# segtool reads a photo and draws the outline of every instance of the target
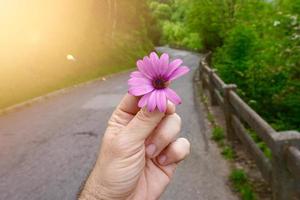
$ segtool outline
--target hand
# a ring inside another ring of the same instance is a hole
[[[94,168],[89,177],[79,199],[124,200],[122,199],[139,200],[154,200],[159,198],[169,183],[174,173],[177,164],[189,154],[190,150],[190,144],[186,138],[177,138],[181,125],[181,119],[175,112],[175,106],[169,102],[166,113],[162,113],[156,110],[153,112],[149,112],[144,108],[140,110],[137,106],[138,98],[127,94],[112,115],[108,123],[107,129],[103,138],[100,153]]]

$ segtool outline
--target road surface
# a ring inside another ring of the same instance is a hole
[[[81,184],[85,180],[95,161],[100,142],[106,126],[107,121],[114,108],[127,90],[126,82],[128,78],[128,72],[115,75],[104,81],[98,81],[72,89],[67,92],[32,105],[15,112],[0,116],[0,200],[67,200],[75,199]],[[160,51],[169,53],[171,57],[182,58],[187,66],[191,66],[192,72],[175,82],[173,86],[183,100],[183,104],[179,106],[177,110],[183,121],[182,134],[192,142],[192,151],[188,159],[181,164],[177,171],[173,181],[161,199],[170,200],[232,200],[237,199],[231,192],[226,182],[228,167],[217,151],[216,146],[207,141],[204,116],[196,107],[194,102],[192,78],[199,61],[199,55],[185,51],[171,49],[161,46]]]

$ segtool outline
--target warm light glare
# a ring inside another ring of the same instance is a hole
[[[77,75],[81,66],[94,66],[101,53],[101,44],[98,40],[103,37],[100,33],[101,25],[100,21],[95,27],[95,17],[96,14],[101,13],[101,4],[95,7],[95,0],[76,1],[72,0],[0,0],[0,25],[1,29],[0,34],[0,108],[4,106],[30,90],[32,96],[39,94],[46,88],[55,88],[59,81],[66,81],[77,69]],[[77,60],[77,55],[81,57],[80,62],[73,62]]]
[[[74,61],[76,61],[75,57],[73,55],[69,54],[66,56],[67,60]]]

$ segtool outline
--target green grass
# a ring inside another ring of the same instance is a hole
[[[217,142],[219,142],[225,139],[225,136],[223,128],[218,126],[215,126],[212,131],[212,139]]]
[[[245,170],[240,169],[236,169],[232,171],[230,175],[230,179],[234,185],[236,187],[237,187],[243,184],[247,183],[247,176],[245,172],[243,171]]]
[[[203,103],[207,106],[208,106],[208,98],[209,97],[205,96],[205,93],[204,95],[202,90],[201,97],[201,99]]]
[[[255,200],[257,199],[255,194],[253,191],[252,187],[244,170],[240,169],[233,169],[229,177],[230,180],[235,191],[237,191],[240,195],[242,200]],[[218,146],[222,149],[221,153],[225,159],[229,160],[233,160],[234,159],[236,154],[235,153],[234,149],[230,146],[226,144],[227,142],[225,136],[224,129],[216,124],[215,118],[213,114],[207,109],[208,115],[207,113],[207,118],[210,123],[211,123],[213,127],[211,139],[217,142]],[[264,152],[267,157],[271,156],[271,151],[267,148],[266,144],[262,142],[262,140],[258,137],[256,133],[252,132],[249,131],[249,133],[253,139],[258,145],[260,149]],[[201,98],[201,99],[206,107],[208,107],[207,98],[202,93]]]
[[[201,90],[200,93],[200,97],[202,102],[206,108],[207,112],[207,116],[206,116],[208,121],[214,126],[216,126],[216,121],[214,116],[210,111],[208,107],[209,107],[208,101],[208,97],[203,93],[203,90]]]
[[[256,197],[249,182],[248,178],[244,170],[240,169],[235,169],[231,172],[230,176],[230,180],[235,190],[240,193],[242,199],[245,200],[255,200],[256,198]]]
[[[229,177],[230,180],[235,191],[237,191],[240,195],[242,200],[256,200],[256,196],[254,192],[253,191],[252,187],[248,180],[248,178],[244,170],[238,169],[233,169]],[[222,149],[221,153],[225,159],[229,160],[233,160],[235,157],[235,152],[233,148],[227,144],[226,145],[227,142],[225,136],[224,129],[216,124],[215,118],[211,112],[207,109],[208,115],[207,113],[207,118],[210,123],[211,123],[213,127],[211,139],[217,142],[218,146]],[[202,93],[201,98],[201,99],[204,105],[208,108],[207,97],[205,97]],[[255,134],[250,132],[249,133],[254,140],[258,142],[261,142],[260,138]],[[269,151],[264,147],[266,147],[264,143],[258,144],[258,145],[261,149],[265,149],[265,151],[263,152],[265,152]]]
[[[272,158],[272,154],[271,150],[266,144],[258,135],[257,133],[252,130],[249,129],[247,130],[249,134],[254,141],[260,149],[268,159],[271,159]]]
[[[226,145],[226,146],[223,147],[222,152],[221,152],[225,159],[229,160],[233,160],[235,156],[234,149],[233,151],[232,147]]]
[[[215,123],[215,119],[213,115],[212,113],[211,115],[210,111],[207,115],[207,118],[210,123],[214,124]]]

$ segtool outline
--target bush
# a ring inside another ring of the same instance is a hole
[[[300,40],[299,25],[299,20],[297,15],[287,14],[281,11],[274,15],[268,15],[271,9],[265,4],[253,2],[245,5],[236,14],[238,23],[229,30],[224,39],[224,44],[217,48],[213,56],[213,64],[218,70],[222,78],[226,82],[238,84],[238,92],[248,104],[252,107],[278,130],[291,129],[296,129],[300,130],[299,123],[300,125],[300,107],[299,103],[300,97],[300,83],[299,76],[300,72],[299,68],[300,50],[296,46],[300,44]],[[254,10],[258,7],[265,7],[264,11]],[[258,13],[259,18],[253,15],[254,11]],[[263,15],[265,15],[264,20],[261,20]]]
[[[202,46],[202,42],[200,36],[196,33],[187,33],[185,37],[182,42],[182,46],[189,48],[187,49],[196,50],[194,51],[199,50],[203,48]]]
[[[258,39],[253,29],[243,25],[238,25],[231,30],[228,34],[227,38],[226,38],[222,47],[218,48],[216,52],[213,57],[213,61],[214,65],[218,70],[225,82],[234,83],[243,88],[247,86],[245,80],[248,70],[251,65],[251,60],[255,55],[257,48]]]
[[[175,47],[179,47],[192,50],[200,50],[202,47],[202,42],[199,33],[191,30],[185,25],[186,7],[188,5],[186,0],[174,0],[166,1],[152,0],[149,4],[154,16],[158,20],[162,30],[162,37],[160,43],[163,44],[168,44]]]
[[[163,3],[169,6],[169,8],[164,8],[166,13],[170,13],[170,16],[161,16],[161,23],[163,31],[162,43],[174,46],[203,51],[212,50],[213,54],[212,65],[217,68],[222,78],[228,83],[237,83],[239,95],[255,110],[278,130],[294,129],[300,130],[300,42],[300,0],[285,0],[263,1],[259,0],[245,1],[231,1],[227,0],[223,1],[215,0],[208,1],[190,0],[151,0],[159,4]]]
[[[151,1],[153,2],[150,2],[150,8],[153,12],[153,14],[156,18],[161,20],[165,20],[169,19],[170,16],[172,11],[169,5],[164,3],[160,3],[155,1]]]

